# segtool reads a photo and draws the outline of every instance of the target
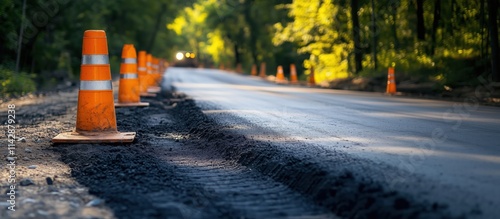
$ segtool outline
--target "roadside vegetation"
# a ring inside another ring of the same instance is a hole
[[[22,95],[30,92],[34,92],[36,90],[35,75],[33,74],[29,74],[25,72],[16,73],[8,67],[0,66],[0,93],[6,96],[15,95]]]
[[[220,67],[234,69],[240,63],[247,74],[252,65],[266,62],[267,74],[274,74],[278,65],[283,65],[286,74],[290,64],[295,62],[300,80],[306,80],[314,66],[316,82],[328,85],[342,80],[360,78],[384,80],[388,67],[395,67],[398,83],[430,84],[432,89],[437,92],[444,90],[477,85],[480,78],[486,78],[488,82],[500,81],[498,50],[499,9],[497,0],[397,0],[376,1],[372,0],[195,0],[141,0],[108,1],[102,0],[76,0],[27,1],[24,19],[22,15],[23,1],[5,0],[0,3],[0,18],[1,22],[0,55],[2,95],[13,92],[29,92],[33,90],[31,80],[35,82],[37,89],[53,88],[60,84],[78,80],[80,60],[82,33],[88,29],[103,29],[107,31],[111,65],[114,75],[118,72],[121,47],[124,43],[133,43],[138,50],[146,50],[154,55],[173,61],[176,50],[188,50],[196,52],[199,62],[206,67]],[[21,41],[19,67],[17,78],[11,78],[15,69],[21,23],[25,23]],[[16,88],[15,83],[24,85]]]

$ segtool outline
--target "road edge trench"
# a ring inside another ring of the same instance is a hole
[[[166,98],[176,102],[175,107],[171,109],[175,119],[189,129],[189,135],[198,139],[203,139],[206,144],[199,146],[206,149],[215,150],[228,160],[233,160],[245,166],[255,169],[261,173],[277,181],[306,196],[316,203],[329,209],[338,216],[349,218],[466,218],[462,215],[451,215],[448,210],[447,205],[442,203],[424,201],[415,199],[404,193],[388,189],[384,184],[366,176],[362,176],[344,168],[340,168],[334,172],[328,171],[316,164],[296,157],[289,153],[281,150],[270,143],[249,139],[243,135],[223,129],[217,122],[205,115],[194,99],[180,93],[175,93],[165,92]]]

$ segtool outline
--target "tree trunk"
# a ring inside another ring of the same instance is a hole
[[[480,0],[480,33],[481,37],[480,52],[480,56],[482,60],[485,56],[485,52],[484,37],[485,33],[484,29],[485,25],[485,0]]]
[[[20,28],[20,32],[19,37],[17,42],[18,44],[16,62],[15,72],[17,73],[19,72],[19,68],[21,56],[21,51],[23,38],[25,14],[26,8],[26,0],[23,1],[22,10],[21,23]]]
[[[490,36],[491,56],[492,78],[493,81],[498,82],[500,81],[500,75],[498,63],[499,63],[499,44],[497,20],[498,14],[498,0],[488,0],[488,19]]]
[[[399,50],[400,48],[400,44],[399,39],[397,33],[397,15],[398,15],[397,11],[398,7],[398,3],[394,2],[391,4],[392,10],[392,23],[391,25],[392,33],[394,40],[394,46],[395,50]]]
[[[257,64],[258,63],[257,56],[257,38],[259,35],[259,28],[258,28],[254,18],[252,16],[251,11],[253,0],[246,0],[245,3],[244,11],[244,15],[245,19],[248,24],[250,32],[250,50],[253,64]]]
[[[354,46],[355,66],[355,73],[359,73],[362,69],[362,60],[363,52],[361,47],[359,22],[358,11],[359,9],[358,0],[352,0],[351,3],[351,14],[353,25],[353,36]]]
[[[151,52],[153,48],[156,37],[159,30],[163,15],[166,10],[166,5],[163,3],[160,8],[160,10],[157,16],[156,22],[154,28],[154,29],[151,36],[148,47],[147,46],[147,51]]]
[[[240,62],[241,64],[240,55],[239,48],[237,43],[234,43],[234,49],[235,57],[235,61],[234,65],[235,64],[234,66],[237,66]]]
[[[457,4],[455,0],[452,0],[450,4],[451,12],[451,18],[452,20],[456,20],[457,10]],[[448,28],[447,28],[450,35],[450,37],[454,37],[455,31],[454,32],[455,26],[455,22],[447,22],[445,23],[449,23]]]
[[[436,36],[439,23],[441,16],[441,0],[434,0],[434,16],[433,21],[432,32],[431,41],[432,39],[431,45],[431,49],[430,54],[432,57],[435,53],[436,43]]]
[[[418,40],[423,41],[425,40],[425,30],[424,17],[424,13],[423,4],[424,0],[417,0],[417,8],[416,12],[417,18],[417,36]]]
[[[373,59],[374,69],[377,69],[378,68],[377,55],[377,35],[378,35],[376,27],[376,19],[375,4],[374,0],[371,0],[372,13],[371,17],[372,23],[372,53]]]

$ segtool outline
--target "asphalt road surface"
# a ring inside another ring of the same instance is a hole
[[[185,94],[194,99],[205,115],[248,139],[266,143],[299,159],[306,159],[316,167],[333,172],[341,168],[349,171],[357,177],[381,183],[385,189],[405,194],[422,203],[442,203],[452,215],[464,215],[468,218],[500,218],[500,124],[500,108],[477,105],[473,97],[457,102],[453,102],[389,96],[378,93],[356,92],[274,84],[257,77],[244,76],[217,70],[181,68],[169,68],[162,83],[164,88]],[[477,91],[488,92],[488,87],[479,87]]]

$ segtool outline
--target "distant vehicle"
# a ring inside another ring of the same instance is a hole
[[[176,53],[176,60],[174,64],[174,66],[179,67],[197,67],[197,64],[196,55],[194,52],[186,51],[180,51]]]

